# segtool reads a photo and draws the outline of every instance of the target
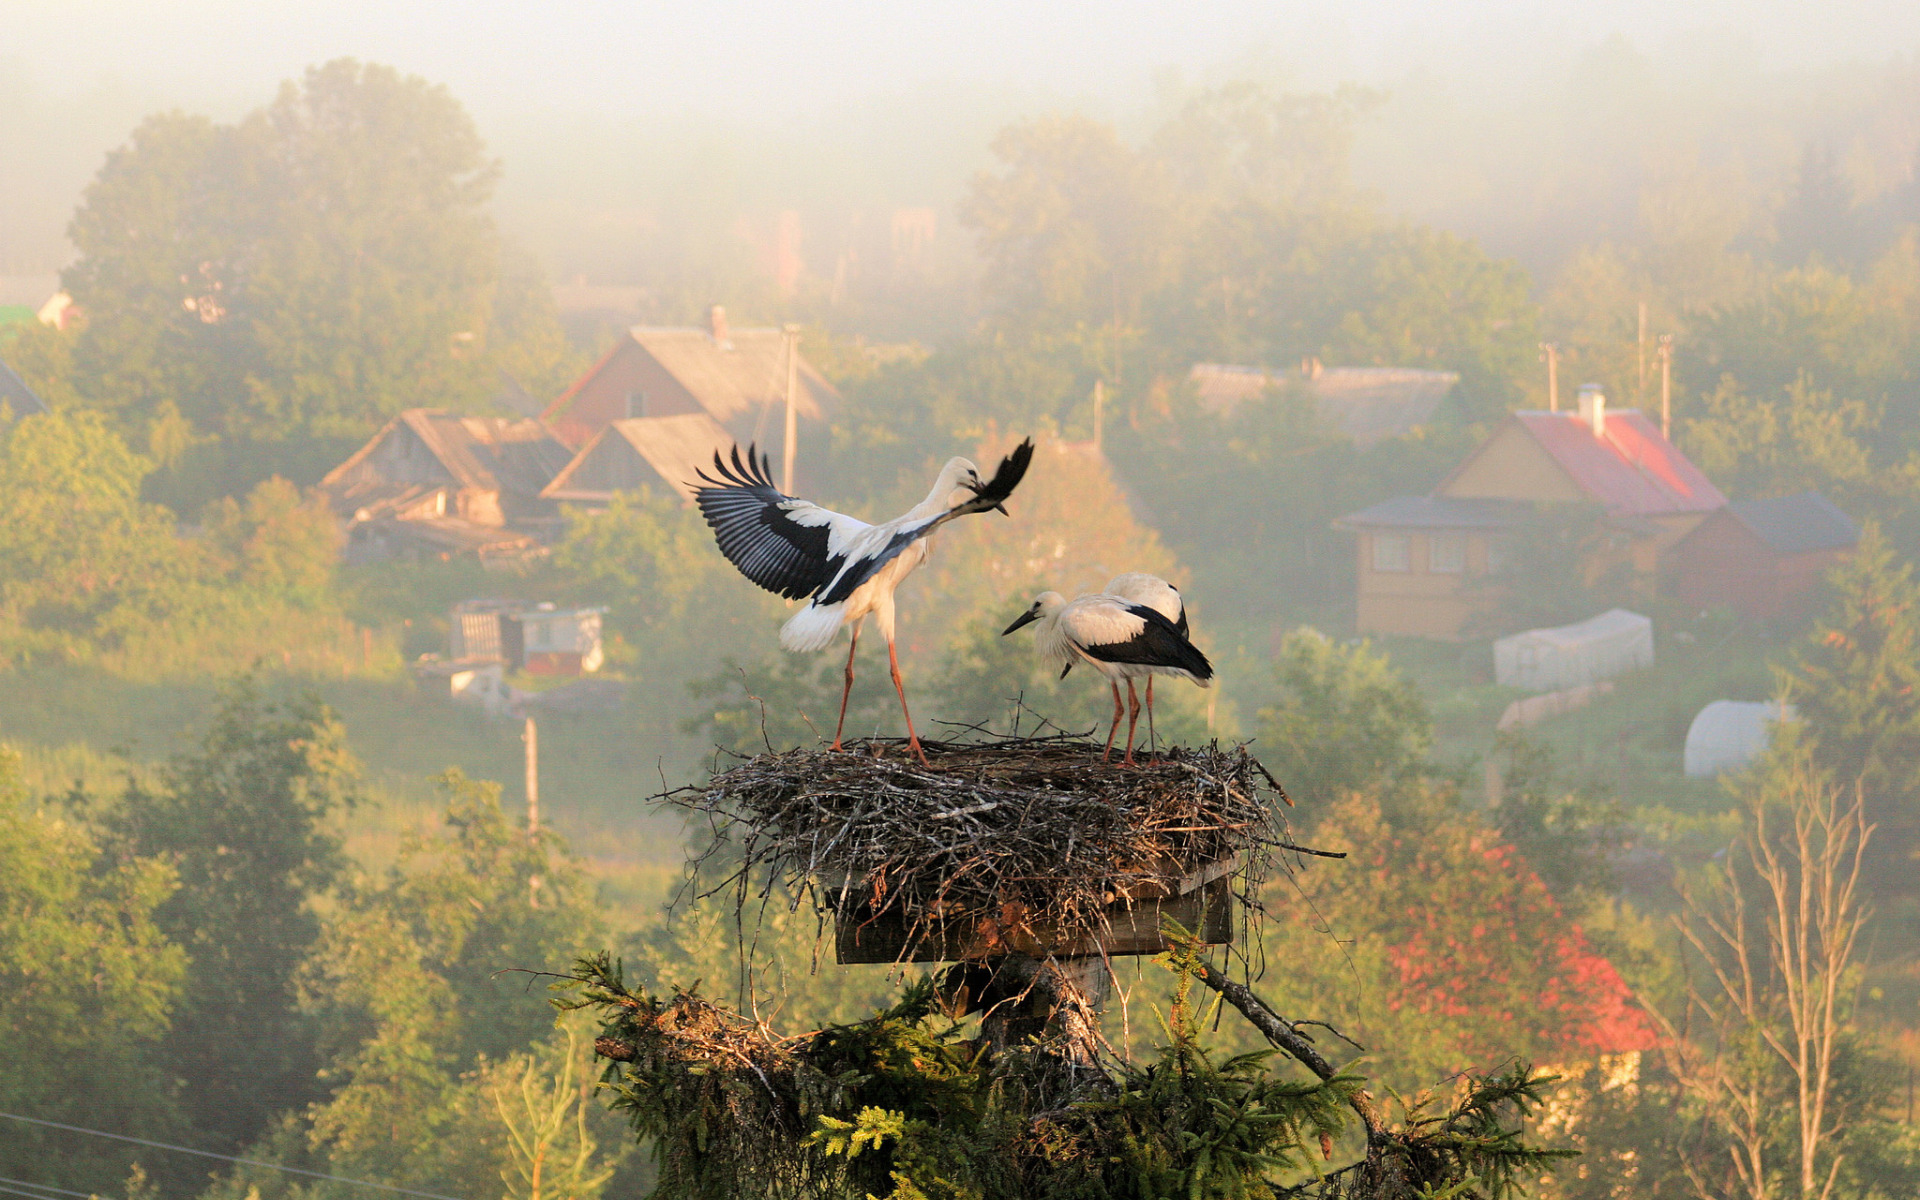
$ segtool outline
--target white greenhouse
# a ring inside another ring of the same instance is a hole
[[[1537,692],[1548,692],[1581,687],[1654,664],[1654,649],[1651,619],[1618,607],[1575,625],[1529,630],[1494,642],[1495,676],[1497,684]]]
[[[1720,700],[1707,704],[1693,719],[1686,736],[1683,761],[1684,774],[1691,778],[1710,778],[1725,772],[1743,770],[1762,754],[1770,744],[1773,726],[1781,721],[1798,719],[1792,705],[1781,706],[1778,701],[1750,702]]]

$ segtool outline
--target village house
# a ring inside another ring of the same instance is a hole
[[[1188,378],[1202,409],[1226,417],[1241,405],[1265,395],[1270,389],[1299,388],[1313,397],[1318,413],[1325,422],[1364,447],[1384,438],[1399,436],[1427,423],[1460,377],[1453,372],[1391,367],[1325,367],[1317,358],[1306,358],[1297,373],[1264,368],[1206,363],[1194,364]]]
[[[346,527],[349,561],[475,555],[488,562],[515,561],[540,551],[540,534],[551,530],[555,505],[539,495],[572,455],[538,420],[466,417],[429,409],[412,409],[394,418],[360,449],[321,481],[317,490]]]
[[[1818,597],[1818,587],[1826,572],[1851,552],[1861,536],[1858,525],[1817,491],[1788,496],[1734,502],[1708,517],[1676,544],[1672,557],[1675,594],[1688,605],[1702,610],[1723,606],[1753,620],[1799,619],[1809,615]]]
[[[1582,388],[1578,413],[1523,411],[1509,414],[1485,441],[1427,497],[1396,497],[1340,519],[1338,526],[1357,532],[1357,629],[1363,633],[1402,634],[1454,640],[1501,608],[1506,581],[1501,577],[1518,530],[1556,506],[1590,506],[1600,512],[1611,537],[1582,565],[1588,584],[1614,569],[1623,570],[1645,593],[1655,590],[1667,553],[1710,514],[1726,506],[1725,496],[1637,410],[1609,411],[1598,388]]]
[[[658,495],[677,495],[685,505],[693,504],[698,472],[704,469],[711,475],[713,454],[733,446],[734,438],[704,411],[676,415],[615,420],[595,435],[541,493],[547,499],[591,508],[606,506],[616,493],[648,488]]]
[[[790,335],[778,328],[730,329],[723,307],[713,306],[706,328],[634,326],[606,355],[548,407],[542,416],[558,437],[575,451],[585,451],[614,422],[705,415],[712,425],[657,426],[658,434],[641,434],[640,444],[683,440],[697,427],[714,444],[702,448],[701,460],[711,462],[711,451],[754,444],[772,460],[776,479],[782,478],[786,450],[787,400],[791,390],[796,441],[796,478],[804,478],[810,457],[825,449],[827,424],[839,394],[797,351],[789,357]],[[635,451],[659,475],[645,451]],[[581,491],[606,490],[582,483]],[[615,446],[608,449],[616,456],[626,453]]]

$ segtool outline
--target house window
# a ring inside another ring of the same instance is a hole
[[[645,404],[645,394],[641,391],[629,391],[625,397],[625,408],[624,415],[628,420],[644,416]]]
[[[1401,534],[1375,533],[1372,537],[1372,567],[1375,572],[1407,572],[1410,568],[1409,539],[1407,535]]]
[[[1430,553],[1429,570],[1435,573],[1462,574],[1466,571],[1467,549],[1465,535],[1460,533],[1439,533],[1430,537]]]

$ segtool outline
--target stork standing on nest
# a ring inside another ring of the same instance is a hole
[[[1059,592],[1047,591],[1038,596],[1031,607],[1002,632],[1004,636],[1037,621],[1036,644],[1042,659],[1062,666],[1062,677],[1077,663],[1084,662],[1108,681],[1115,701],[1113,722],[1102,758],[1108,761],[1123,710],[1119,684],[1126,681],[1130,704],[1129,735],[1123,765],[1133,765],[1132,745],[1141,705],[1132,680],[1157,672],[1184,677],[1202,687],[1209,687],[1213,674],[1210,662],[1159,611],[1107,594],[1084,594],[1068,602]]]
[[[1135,605],[1140,605],[1156,611],[1172,625],[1182,638],[1191,640],[1189,623],[1181,594],[1177,588],[1163,579],[1145,572],[1128,572],[1114,577],[1102,591]],[[1145,694],[1145,706],[1149,723],[1150,741],[1154,739],[1154,675],[1160,672],[1148,673]]]
[[[892,678],[902,706],[910,748],[924,766],[928,762],[913,729],[896,653],[894,592],[904,578],[929,557],[931,534],[941,525],[961,515],[992,510],[1006,514],[1004,503],[1026,472],[1034,451],[1029,439],[1002,460],[992,479],[983,482],[974,463],[958,456],[945,463],[927,497],[899,518],[873,525],[781,493],[771,482],[768,460],[749,446],[744,463],[736,446],[728,463],[716,452],[712,477],[702,470],[694,497],[725,555],[749,580],[786,598],[809,602],[781,628],[781,646],[795,652],[818,652],[831,643],[841,627],[851,621],[851,641],[833,750],[839,750],[847,705],[854,678],[854,654],[864,618],[873,615],[887,644]]]

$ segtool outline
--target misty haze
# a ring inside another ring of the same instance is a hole
[[[1321,1200],[1901,1200],[1920,1184],[1920,7],[1901,3],[1249,4],[531,6],[102,1],[0,12],[0,1197],[153,1200],[1311,1197]]]

